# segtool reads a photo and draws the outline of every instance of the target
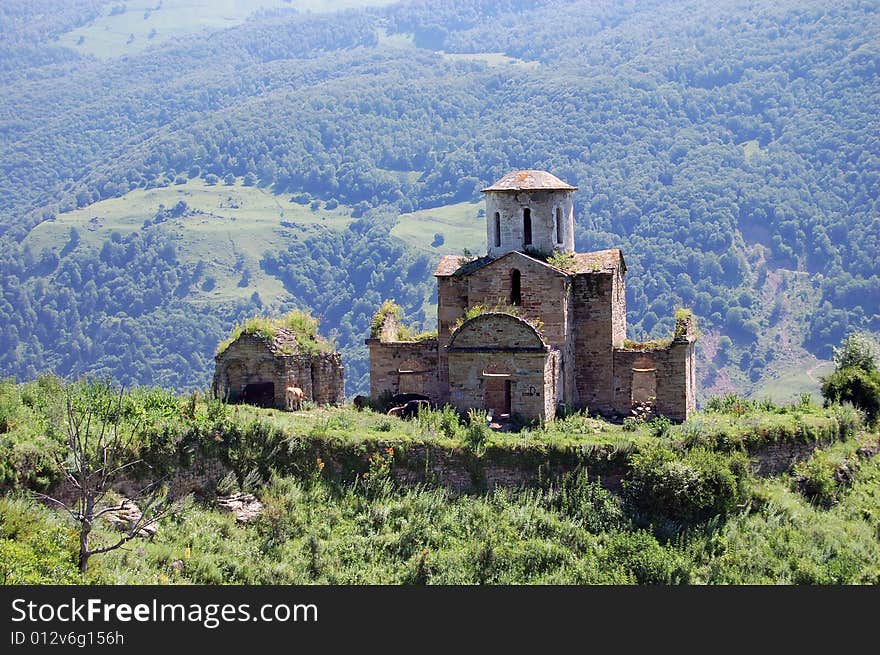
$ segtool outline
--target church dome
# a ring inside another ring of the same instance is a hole
[[[567,184],[549,172],[537,170],[521,170],[508,173],[489,187],[482,189],[483,192],[526,191],[551,190],[574,191],[577,187]]]

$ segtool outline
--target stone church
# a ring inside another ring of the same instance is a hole
[[[694,331],[689,313],[678,318],[673,338],[639,345],[626,341],[625,262],[620,249],[575,253],[573,195],[576,188],[541,170],[513,171],[484,190],[488,253],[475,261],[452,255],[443,256],[435,272],[438,288],[438,337],[411,341],[396,340],[395,317],[389,315],[369,340],[371,397],[375,400],[382,392],[423,394],[438,404],[448,403],[459,409],[480,408],[500,417],[519,415],[526,419],[553,420],[560,407],[579,408],[611,416],[628,416],[637,406],[674,420],[685,420],[695,408]]]

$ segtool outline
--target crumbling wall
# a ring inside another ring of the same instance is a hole
[[[275,397],[277,402],[279,391],[278,387],[284,385],[283,369],[263,339],[254,335],[244,334],[217,357],[212,387],[216,396],[227,399],[230,403],[240,401],[243,387],[248,384],[271,382],[275,383]],[[282,398],[284,392],[283,387],[280,391]]]
[[[654,370],[656,390],[656,398],[654,402],[655,413],[674,420],[683,421],[696,409],[694,382],[694,342],[686,340],[675,340],[666,348],[644,351],[633,349],[614,349],[614,411],[621,415],[630,415],[632,407],[634,372],[652,366]]]
[[[385,390],[397,394],[401,389],[401,377],[419,376],[423,394],[436,401],[441,402],[438,386],[438,339],[428,339],[420,341],[402,341],[384,342],[378,339],[367,339],[370,359],[370,395],[375,402]]]
[[[299,354],[287,355],[273,352],[264,338],[253,335],[243,334],[216,358],[215,372],[212,385],[215,395],[230,402],[240,402],[243,385],[270,382],[274,384],[273,403],[276,408],[286,408],[286,387],[297,387],[303,390],[304,398],[320,404],[341,404],[345,401],[344,372],[340,353]]]
[[[311,385],[311,398],[315,403],[323,405],[340,405],[345,403],[344,367],[339,353],[320,353],[309,358]]]

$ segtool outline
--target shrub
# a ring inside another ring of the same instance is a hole
[[[837,500],[839,486],[835,478],[833,468],[829,467],[820,458],[814,457],[807,461],[798,463],[794,468],[793,472],[794,476],[793,481],[796,489],[811,501],[828,508]]]
[[[468,447],[476,454],[481,454],[490,433],[490,429],[488,426],[488,420],[486,412],[482,410],[470,409],[468,412],[468,422],[464,430],[463,438]]]
[[[666,438],[670,437],[672,424],[668,418],[664,416],[658,416],[647,423],[651,435],[657,438]]]
[[[709,399],[706,404],[706,411],[717,413],[726,413],[741,416],[757,408],[757,403],[752,400],[745,399],[734,393],[730,393],[722,397],[715,396]]]
[[[867,371],[861,368],[848,367],[839,369],[827,378],[823,379],[821,391],[826,404],[848,402],[865,412],[868,422],[873,424],[880,415],[880,371]]]
[[[685,524],[701,522],[717,515],[726,515],[749,500],[750,475],[748,467],[748,459],[744,453],[736,452],[729,454],[719,453],[703,448],[696,448],[682,454],[662,446],[651,446],[632,456],[630,476],[623,482],[626,495],[637,511],[650,519],[655,517]]]
[[[616,496],[604,488],[597,482],[590,482],[586,471],[582,469],[574,473],[567,473],[555,484],[550,486],[544,496],[546,506],[583,525],[586,530],[596,533],[622,528],[624,522],[624,517],[620,501]]]
[[[685,558],[670,548],[662,546],[654,536],[644,531],[609,533],[605,538],[605,546],[599,555],[601,569],[623,569],[631,580],[638,584],[679,584],[689,582],[690,575]]]

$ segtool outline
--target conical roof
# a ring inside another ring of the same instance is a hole
[[[485,192],[522,191],[541,190],[561,190],[572,191],[578,188],[568,184],[546,171],[534,170],[520,170],[508,173],[492,185],[481,190]]]

